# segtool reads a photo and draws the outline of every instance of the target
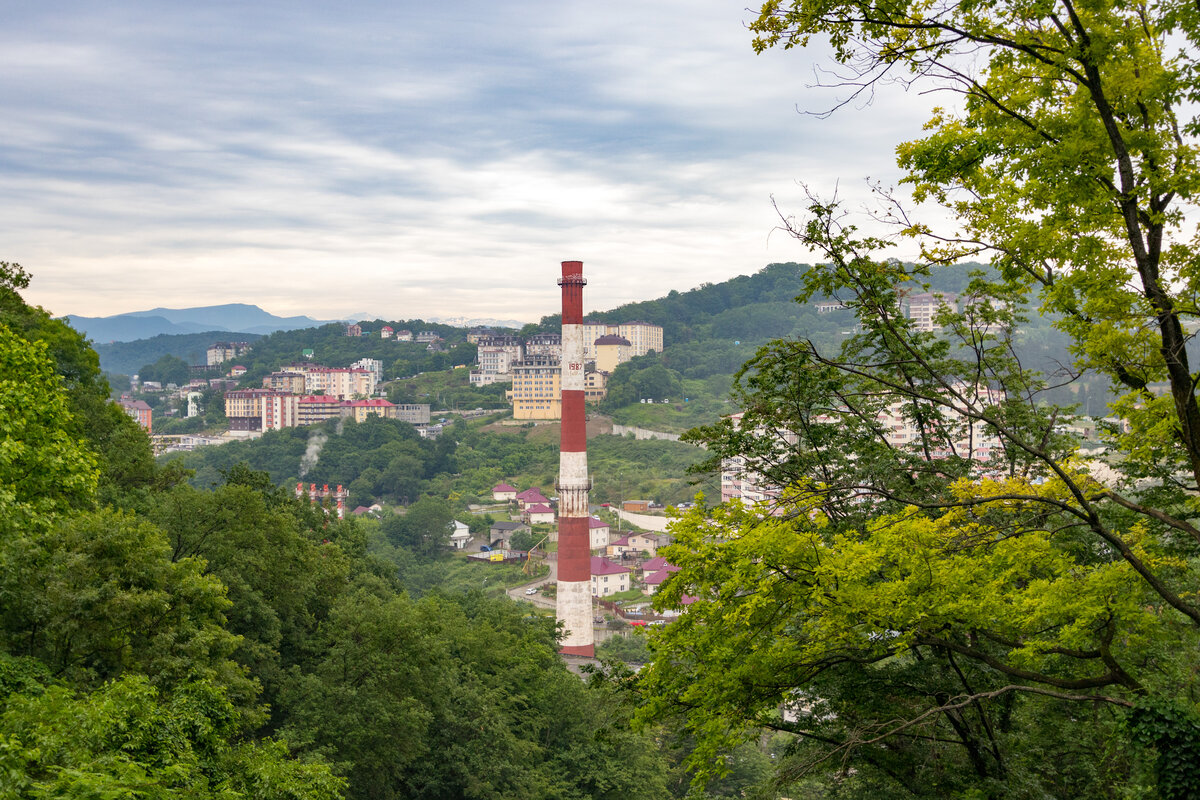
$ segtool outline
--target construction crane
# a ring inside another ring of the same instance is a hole
[[[533,551],[542,544],[549,538],[549,534],[546,534],[537,542],[531,546],[528,552],[530,557],[532,555]],[[528,556],[522,569],[523,573],[527,575],[531,575],[530,566],[532,559]]]

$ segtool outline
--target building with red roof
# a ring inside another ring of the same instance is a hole
[[[500,483],[493,487],[492,492],[494,500],[498,502],[506,502],[515,500],[517,495],[517,489],[514,487],[505,483]]]
[[[531,525],[540,524],[553,524],[555,520],[555,511],[546,504],[538,503],[532,503],[526,506],[522,514],[522,519],[527,523]]]
[[[594,596],[602,597],[626,591],[630,588],[631,575],[629,568],[618,565],[603,557],[593,556],[591,560],[591,572],[592,592]]]
[[[533,504],[549,504],[550,500],[543,495],[538,487],[531,487],[531,488],[519,493],[514,496],[523,510],[526,506]]]
[[[349,402],[344,404],[350,411],[350,415],[358,422],[364,422],[368,416],[378,416],[392,419],[396,418],[396,406],[385,399],[379,398],[372,399]]]
[[[299,398],[298,403],[298,424],[302,426],[316,424],[331,419],[335,419],[342,415],[343,403],[339,397],[331,395],[307,395]]]

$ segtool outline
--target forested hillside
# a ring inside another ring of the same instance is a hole
[[[148,338],[125,342],[115,342],[93,345],[99,356],[101,369],[111,374],[128,376],[138,373],[144,365],[153,363],[168,355],[180,359],[187,365],[206,364],[206,348],[217,342],[231,340],[253,342],[262,338],[262,334],[231,334],[227,331],[211,331],[191,334],[163,334]]]
[[[258,341],[243,361],[248,370],[244,378],[245,385],[261,385],[261,378],[285,364],[302,360],[304,350],[312,349],[312,362],[332,366],[345,367],[362,358],[373,358],[384,362],[384,380],[472,363],[477,355],[475,346],[466,342],[466,329],[416,320],[388,322],[377,321],[360,323],[364,332],[363,337],[346,337],[344,324],[331,324],[313,328],[276,332]],[[397,330],[408,329],[415,333],[426,330],[435,332],[445,340],[445,351],[430,351],[425,343],[397,342],[394,338],[382,339],[378,332],[385,324]]]
[[[194,472],[192,485],[206,487],[221,483],[223,473],[242,462],[270,476],[271,482],[289,489],[298,481],[347,486],[352,507],[378,501],[405,505],[427,494],[443,497],[460,495],[465,503],[489,498],[492,486],[504,481],[552,488],[558,471],[558,426],[518,427],[456,421],[435,440],[421,439],[410,424],[371,416],[365,422],[337,421],[315,426],[266,432],[261,438],[166,456],[167,461]],[[703,453],[692,445],[672,441],[640,440],[602,434],[588,440],[594,502],[612,502],[633,497],[678,503],[690,500],[695,491],[687,470],[701,460]]]

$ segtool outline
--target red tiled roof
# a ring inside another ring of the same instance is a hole
[[[342,402],[340,398],[336,396],[326,395],[320,395],[318,396],[303,396],[299,398],[299,403],[340,403]]]
[[[383,398],[374,398],[372,399],[355,401],[349,404],[352,407],[376,407],[381,408],[392,407],[395,405]]]
[[[604,527],[609,527],[609,524],[595,517],[589,517],[589,528],[594,529]]]
[[[492,492],[515,492],[516,488],[505,483],[501,483],[493,487]]]
[[[671,574],[672,570],[663,569],[644,576],[644,582],[649,585],[659,585]]]
[[[525,511],[530,514],[536,514],[553,513],[553,510],[549,506],[542,504],[528,505]]]
[[[609,543],[612,546],[629,546],[629,534]]]
[[[602,557],[594,556],[590,558],[591,564],[591,573],[593,576],[600,575],[607,575],[628,573],[629,569],[616,564]]]
[[[663,556],[657,556],[646,561],[642,565],[643,572],[650,572],[665,569],[670,569],[676,572],[679,568],[671,564]]]

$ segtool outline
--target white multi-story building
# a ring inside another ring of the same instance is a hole
[[[372,373],[376,384],[381,383],[383,379],[383,363],[380,359],[363,358],[350,365],[350,369],[364,369]]]
[[[561,333],[540,333],[529,337],[525,343],[525,355],[531,358],[546,357],[561,360],[562,350]]]
[[[250,350],[250,344],[246,342],[217,342],[207,348],[206,355],[206,362],[208,366],[215,366],[238,357]]]
[[[955,313],[958,309],[956,294],[950,293],[935,293],[926,292],[910,295],[904,299],[903,304],[906,316],[913,321],[916,330],[931,332],[941,327],[934,319],[943,308]]]
[[[519,345],[516,349],[509,347],[480,347],[477,354],[480,372],[507,375],[511,373],[513,364],[521,360],[521,355]]]
[[[931,459],[942,459],[954,456],[963,457],[984,465],[998,455],[999,439],[984,422],[976,421],[964,426],[962,414],[944,407],[939,409],[947,425],[953,428],[952,438],[925,437]],[[778,497],[779,488],[764,481],[762,475],[749,468],[744,457],[737,456],[725,460],[722,465],[721,480],[722,501],[740,499],[747,503],[772,502]],[[889,445],[898,448],[911,448],[923,440],[920,428],[903,413],[904,402],[896,401],[888,406],[875,417]],[[979,387],[973,391],[960,389],[965,394],[970,394],[973,405],[996,405],[1003,401],[1005,395],[1001,390]],[[782,430],[779,434],[788,444],[797,444],[798,436]],[[817,420],[829,424],[837,424],[836,414]],[[736,425],[740,425],[742,413],[731,416]]]

